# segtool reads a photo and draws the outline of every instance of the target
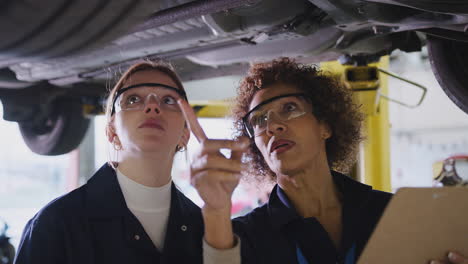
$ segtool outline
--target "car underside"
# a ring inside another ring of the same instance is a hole
[[[161,58],[171,61],[184,81],[243,74],[251,61],[265,61],[281,56],[293,57],[302,62],[311,63],[339,59],[343,64],[364,65],[373,62],[397,49],[407,52],[420,51],[426,44],[434,73],[445,92],[459,108],[468,113],[468,89],[465,85],[468,78],[468,2],[461,0],[291,0],[202,0],[126,1],[94,0],[85,1],[67,0],[23,1],[6,0],[0,3],[0,33],[3,37],[0,43],[0,95],[4,108],[4,119],[17,122],[24,139],[33,152],[46,155],[59,155],[76,148],[86,131],[89,121],[82,113],[83,105],[92,105],[98,113],[110,81],[130,65],[143,58]]]

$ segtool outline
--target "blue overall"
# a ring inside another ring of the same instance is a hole
[[[234,230],[241,239],[242,264],[264,263],[272,264],[276,263],[301,264],[354,264],[361,253],[374,228],[391,197],[391,194],[374,190],[370,187],[339,173],[332,171],[333,180],[342,196],[342,236],[340,248],[336,248],[323,226],[314,218],[303,218],[298,215],[285,193],[278,185],[274,187],[267,203],[244,216],[234,219]]]
[[[170,212],[163,251],[156,248],[138,220],[130,211],[127,206],[117,180],[115,170],[105,164],[85,185],[51,202],[36,214],[28,223],[24,231],[15,262],[17,264],[98,264],[105,263],[120,264],[137,263],[141,264],[172,263],[202,263],[202,250],[203,222],[200,209],[172,185]]]

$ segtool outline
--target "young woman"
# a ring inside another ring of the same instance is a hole
[[[190,135],[177,100],[187,100],[182,83],[172,68],[165,63],[145,61],[134,65],[125,72],[110,93],[106,110],[107,120],[106,135],[115,152],[115,159],[101,167],[85,185],[51,202],[36,214],[28,223],[24,231],[15,262],[19,264],[42,263],[58,264],[75,263],[202,263],[205,251],[205,263],[215,263],[217,250],[208,246],[202,251],[202,242],[204,233],[202,211],[178,190],[170,178],[175,153],[184,150]]]
[[[298,263],[303,264],[356,263],[377,222],[391,197],[391,194],[375,190],[346,176],[337,170],[346,171],[353,163],[361,137],[361,123],[363,119],[352,99],[351,92],[334,80],[313,67],[296,63],[289,59],[283,58],[270,62],[253,65],[239,87],[237,102],[234,109],[234,118],[239,138],[247,137],[249,141],[247,155],[249,167],[248,175],[255,175],[261,180],[272,180],[276,182],[268,202],[245,216],[233,220],[234,230],[241,239],[242,263]],[[205,148],[193,162],[192,175],[194,184],[200,190],[212,186],[229,186],[230,180],[223,176],[216,181],[215,172],[242,166],[240,160],[233,160],[229,163],[220,163],[210,158],[218,155]],[[213,244],[231,243],[234,239],[231,228],[212,238]],[[467,259],[452,251],[451,258],[452,263],[467,263]],[[224,225],[226,216],[219,216],[217,223],[219,230]],[[224,208],[220,205],[205,198],[206,204],[216,208]],[[230,200],[224,207],[230,208]],[[229,145],[237,144],[234,140]]]

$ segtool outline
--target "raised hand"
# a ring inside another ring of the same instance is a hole
[[[205,227],[205,240],[210,246],[220,249],[226,249],[234,247],[235,243],[230,217],[232,193],[239,182],[243,166],[242,163],[242,153],[246,151],[248,146],[248,142],[246,138],[237,141],[233,140],[215,140],[207,138],[196,117],[192,109],[186,101],[178,100],[178,103],[181,108],[190,129],[197,139],[201,144],[201,148],[197,151],[191,163],[190,170],[191,183],[197,190],[205,204],[202,210]],[[231,157],[227,158],[219,151],[222,149],[231,149]]]
[[[240,179],[243,166],[241,162],[242,153],[246,148],[244,143],[230,140],[219,140],[205,139],[201,144],[201,148],[195,154],[190,168],[191,182],[205,202],[205,210],[230,210],[231,206],[231,196]],[[222,149],[229,149],[233,152],[230,158],[226,158],[220,151]]]
[[[178,101],[190,129],[200,143],[201,146],[194,156],[190,168],[191,183],[197,190],[199,194],[205,203],[204,210],[230,210],[231,206],[231,197],[233,192],[239,181],[243,167],[242,160],[242,153],[246,151],[248,146],[248,142],[246,138],[238,141],[232,140],[222,140],[208,139],[200,125],[192,109],[184,99]],[[227,149],[231,150],[231,157],[227,158],[219,151],[222,149]]]

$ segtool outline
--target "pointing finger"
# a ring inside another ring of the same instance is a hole
[[[177,100],[177,102],[180,107],[185,118],[188,123],[190,129],[200,143],[207,139],[207,137],[198,121],[198,120],[193,110],[190,106],[185,100],[181,99]]]
[[[233,151],[239,151],[243,152],[247,150],[248,144],[248,142],[242,142],[234,140],[224,139],[211,139],[203,142],[204,153],[205,152],[210,152],[214,151],[217,152],[221,149],[229,149]]]

